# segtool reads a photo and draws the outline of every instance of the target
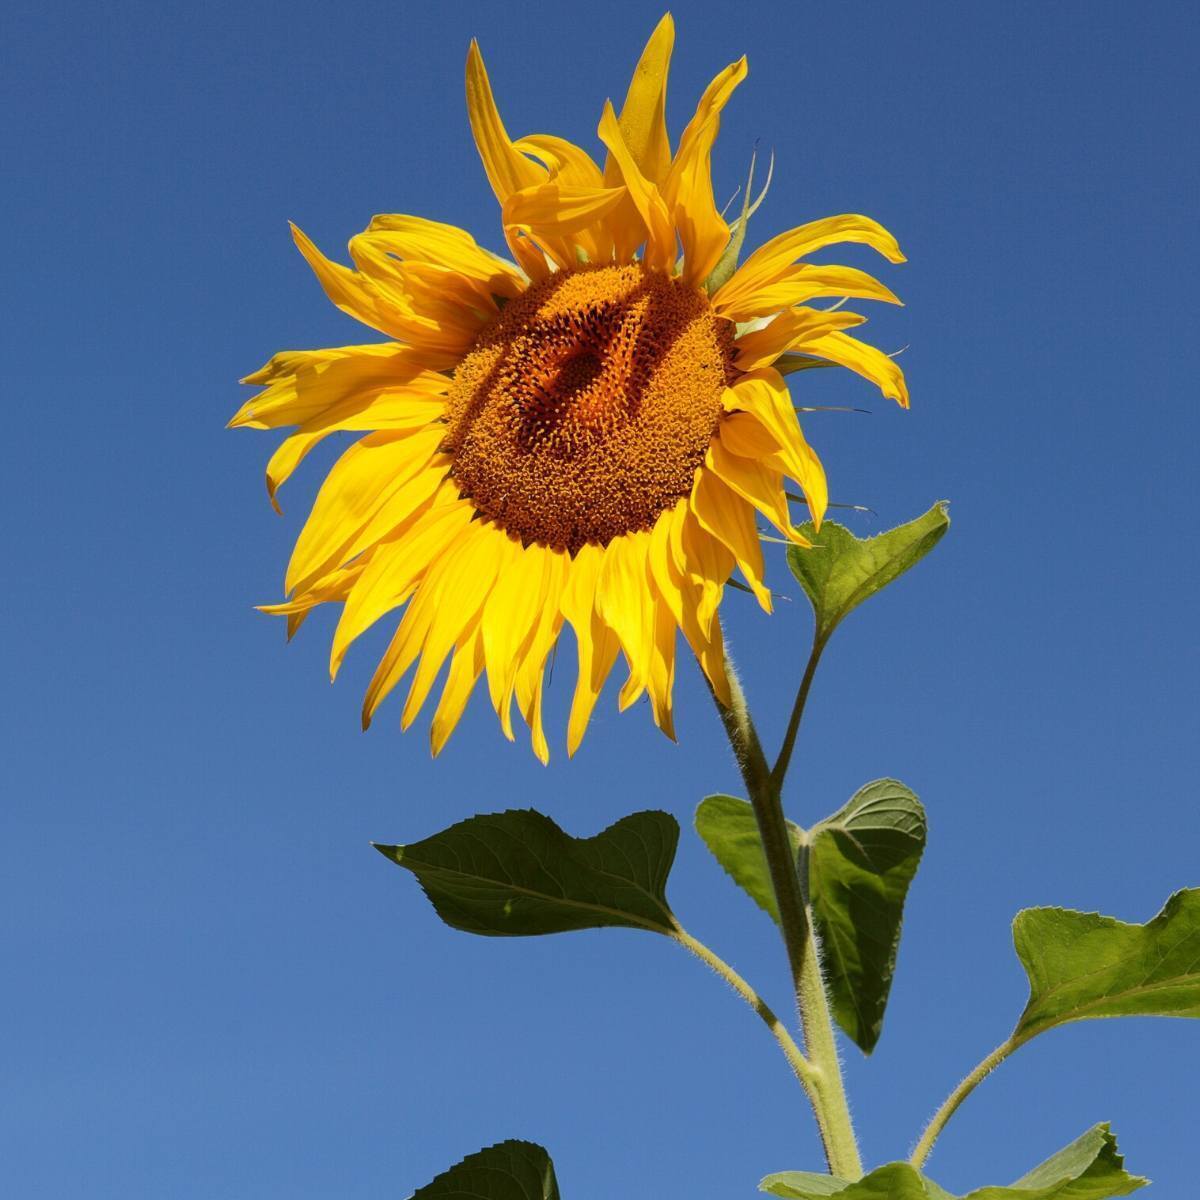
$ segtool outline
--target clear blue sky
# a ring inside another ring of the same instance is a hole
[[[653,4],[153,3],[11,3],[0,53],[6,313],[0,327],[7,419],[0,476],[8,553],[0,1004],[0,1190],[16,1198],[345,1199],[404,1195],[467,1152],[509,1135],[542,1141],[556,1157],[565,1200],[634,1196],[750,1197],[764,1171],[821,1165],[801,1096],[763,1030],[701,966],[652,936],[616,930],[526,941],[478,939],[443,928],[410,880],[367,843],[414,840],[474,811],[533,805],[583,835],[638,807],[665,807],[687,825],[700,797],[739,785],[694,666],[680,672],[678,747],[656,734],[644,706],[619,718],[610,693],[577,760],[561,753],[571,650],[550,690],[556,757],[549,771],[502,739],[481,696],[438,763],[390,705],[369,735],[358,732],[358,704],[380,642],[359,648],[334,689],[325,680],[330,619],[315,617],[293,646],[252,604],[277,599],[287,552],[331,452],[301,471],[274,517],[260,481],[273,436],[222,430],[243,393],[234,382],[277,350],[365,340],[323,297],[286,234],[290,217],[333,252],[380,210],[456,221],[497,247],[498,214],[467,132],[461,87],[467,39],[478,35],[510,130],[557,132],[591,145],[603,98],[618,95],[661,8]],[[1176,886],[1198,884],[1196,540],[1197,16],[1192,4],[738,5],[681,2],[670,117],[677,131],[710,75],[745,50],[752,72],[727,112],[715,169],[731,192],[756,138],[778,152],[776,182],[751,237],[839,211],[869,212],[897,233],[911,263],[882,273],[909,305],[877,316],[869,330],[889,350],[906,344],[913,411],[893,411],[852,378],[800,378],[798,400],[866,404],[874,415],[809,419],[839,499],[873,506],[860,533],[901,522],[948,496],[955,525],[932,559],[841,631],[821,671],[788,805],[798,821],[820,817],[871,777],[898,775],[924,798],[932,824],[881,1046],[870,1061],[847,1049],[848,1079],[868,1159],[901,1157],[945,1091],[1008,1031],[1025,997],[1008,925],[1019,906],[1053,902],[1145,921]],[[1026,1048],[967,1102],[931,1162],[952,1189],[1011,1180],[1097,1120],[1112,1119],[1132,1166],[1154,1176],[1163,1199],[1191,1193],[1200,1023],[1143,1020],[1070,1027]],[[771,927],[685,833],[670,895],[683,920],[786,1009],[786,975]],[[768,620],[730,595],[732,639],[754,704],[775,736],[809,628],[801,599]]]

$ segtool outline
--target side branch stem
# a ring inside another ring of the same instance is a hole
[[[794,702],[785,734],[777,759],[771,771],[771,783],[780,792],[788,769],[800,725],[816,670],[826,643],[819,635],[814,634],[814,640]]]
[[[813,1077],[808,1089],[831,1173],[851,1181],[863,1177],[861,1161],[846,1098],[831,1017],[790,833],[783,813],[780,792],[764,754],[738,679],[729,671],[732,705],[728,709],[718,700],[716,705],[740,768],[753,807],[776,900],[803,1033],[804,1047]],[[801,692],[806,697],[819,648],[811,660]],[[798,729],[800,712],[793,712],[793,725]]]
[[[944,1127],[969,1094],[1002,1062],[1021,1044],[1010,1037],[982,1060],[952,1091],[928,1123],[910,1158],[911,1165],[918,1168],[924,1164]]]
[[[762,1019],[778,1043],[795,1075],[811,1096],[814,1088],[814,1071],[787,1029],[769,1006],[737,971],[703,943],[679,927],[672,935],[674,939],[717,973]]]

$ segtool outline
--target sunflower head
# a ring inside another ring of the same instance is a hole
[[[628,668],[620,706],[648,693],[656,723],[671,737],[676,635],[682,633],[719,698],[730,701],[718,607],[735,568],[765,611],[771,611],[757,524],[762,519],[792,543],[807,545],[793,523],[787,488],[797,486],[818,529],[828,501],[824,471],[801,431],[783,372],[816,365],[845,365],[906,406],[904,376],[891,359],[846,332],[865,318],[812,300],[853,297],[898,302],[888,288],[861,270],[804,261],[834,242],[864,242],[895,263],[904,260],[892,236],[866,216],[844,215],[797,226],[736,262],[752,209],[749,184],[739,217],[730,225],[715,204],[709,161],[724,106],[747,72],[742,58],[713,79],[674,149],[663,118],[674,27],[668,15],[642,53],[620,113],[606,103],[598,128],[603,166],[578,146],[550,134],[511,139],[498,113],[480,52],[473,42],[467,60],[467,107],[474,138],[498,201],[509,260],[488,252],[461,229],[413,216],[381,215],[350,242],[351,268],[329,260],[297,229],[294,238],[333,303],[390,340],[363,345],[280,353],[245,381],[261,388],[230,423],[258,428],[295,427],[267,465],[270,498],[314,445],[334,431],[361,434],[330,470],[298,539],[284,582],[288,599],[265,610],[287,616],[290,634],[322,602],[342,605],[330,660],[334,675],[353,639],[390,613],[401,615],[363,703],[364,727],[386,695],[412,671],[400,724],[409,726],[446,669],[430,733],[437,754],[483,674],[504,734],[511,738],[514,700],[543,762],[550,754],[542,723],[542,674],[565,623],[573,629],[580,663],[566,741],[574,753],[605,681],[620,656]]]

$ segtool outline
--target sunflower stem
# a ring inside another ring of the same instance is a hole
[[[818,951],[788,827],[782,808],[780,787],[788,759],[781,755],[782,770],[777,781],[765,756],[743,692],[734,672],[729,672],[732,705],[728,708],[714,695],[720,717],[736,757],[754,811],[775,896],[800,1019],[803,1052],[811,1070],[807,1079],[801,1079],[815,1114],[830,1173],[851,1181],[862,1178],[862,1165],[843,1084],[837,1048]],[[816,648],[789,727],[793,743],[819,652]]]

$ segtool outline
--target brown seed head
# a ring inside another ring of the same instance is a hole
[[[481,513],[521,539],[574,553],[587,542],[604,545],[619,535],[651,527],[659,514],[689,493],[722,413],[722,392],[732,377],[732,326],[712,313],[706,295],[678,281],[640,266],[595,266],[558,273],[511,301],[458,366],[448,397],[448,450],[453,456],[452,476]]]

